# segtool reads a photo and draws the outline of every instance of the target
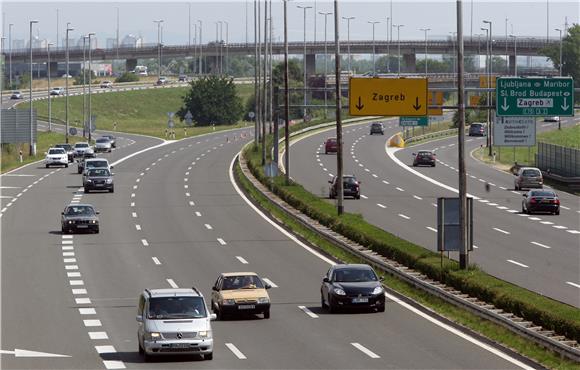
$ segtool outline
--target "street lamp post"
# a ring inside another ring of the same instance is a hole
[[[492,50],[493,46],[492,25],[492,21],[488,21],[484,20],[482,23],[489,24],[489,32],[488,36],[489,44],[488,50],[489,54],[489,61],[490,59],[488,70],[489,72],[487,84],[488,85],[488,89],[491,88],[491,80],[493,73],[493,54]],[[492,127],[493,123],[491,118],[490,109],[488,109],[488,130],[489,150],[488,155],[492,157],[493,151],[493,134]],[[490,105],[490,93],[488,90],[487,97],[487,104]]]
[[[303,24],[304,30],[304,39],[303,44],[304,50],[303,55],[303,87],[304,91],[303,102],[304,107],[303,108],[303,117],[305,117],[307,113],[306,104],[307,106],[307,94],[306,90],[307,84],[306,77],[307,79],[306,66],[306,10],[313,8],[310,6],[303,6],[299,5],[296,7],[303,10],[304,18]]]
[[[377,75],[376,74],[375,55],[376,54],[375,47],[375,26],[377,23],[381,23],[378,21],[369,21],[366,23],[372,24],[372,37],[373,43],[372,41],[373,49],[372,59],[373,61],[373,76]]]
[[[517,78],[518,73],[517,70],[517,36],[515,35],[510,35],[508,36],[514,39],[514,74]]]
[[[481,30],[486,32],[486,48],[485,69],[485,73],[487,77],[487,87],[489,88],[490,84],[490,80],[489,67],[490,63],[489,52],[489,29],[481,27]],[[490,141],[490,137],[489,133],[490,129],[490,111],[491,110],[487,109],[487,126],[488,134],[486,140],[486,144],[489,149],[491,144]],[[489,106],[490,95],[489,90],[486,94],[487,103]],[[490,156],[491,154],[491,148],[490,150]]]
[[[29,92],[30,110],[29,108],[30,140],[30,144],[29,142],[30,148],[30,156],[34,156],[36,153],[36,147],[35,143],[33,139],[33,110],[32,87],[33,71],[32,48],[32,25],[39,22],[37,20],[33,20],[29,22],[30,24],[29,42],[30,54],[30,73]]]
[[[8,40],[9,44],[9,79],[10,89],[12,89],[12,28],[14,24],[10,23],[9,26],[9,36]]]
[[[505,20],[505,46],[506,66],[506,75],[509,75],[509,64],[508,45],[508,22],[509,18],[506,17]]]
[[[562,35],[562,29],[556,28],[555,31],[559,31],[559,42],[560,40],[559,49],[559,72],[560,78],[562,75],[562,71],[563,63],[562,56],[563,58],[562,40],[563,42]]]
[[[154,20],[153,22],[157,24],[158,32],[158,80],[160,79],[161,75],[161,38],[160,40],[161,24],[165,21],[161,20]],[[89,48],[90,50],[90,46],[89,44]]]
[[[342,215],[344,210],[343,205],[344,196],[343,191],[343,149],[342,126],[342,116],[341,118],[342,102],[341,85],[338,78],[335,84],[336,114],[336,133],[338,149],[337,150],[337,179],[338,177],[337,186],[337,212],[339,216]],[[339,15],[338,0],[334,0],[335,50],[335,76],[340,76],[341,68],[340,52],[339,21]]]
[[[328,116],[327,103],[327,72],[328,74],[327,67],[328,62],[327,39],[327,16],[332,14],[332,12],[319,12],[319,14],[324,15],[325,22],[324,25],[324,55],[325,53],[324,60],[325,65],[324,74],[324,90],[325,120]],[[339,76],[336,76],[335,80],[338,84],[340,80]]]
[[[387,49],[387,73],[390,73],[390,45],[389,36],[390,32],[392,35],[391,18],[389,17],[387,17],[386,27],[387,29],[386,37]]]
[[[452,69],[453,67],[452,73],[456,73],[456,42],[457,36],[456,38],[457,32],[449,32],[452,36],[453,51],[452,58],[453,63],[452,65]],[[454,79],[455,81],[455,76]]]
[[[427,32],[431,30],[430,28],[420,28],[421,31],[424,31],[425,35],[425,77],[427,77],[428,72],[428,68],[427,51],[427,46],[428,48],[427,41],[428,41],[427,36]]]
[[[203,57],[203,52],[202,33],[202,21],[200,20],[198,20],[199,26],[199,74],[201,75],[203,71],[202,60],[203,62],[202,55]]]
[[[91,53],[92,46],[91,48],[91,36],[95,36],[95,33],[89,33],[88,36],[88,48],[89,66],[88,71],[89,69],[89,75],[88,98],[88,137],[89,145],[91,142],[91,134],[93,123],[92,115],[91,100],[92,73],[91,64],[92,60]]]
[[[197,53],[198,41],[197,34],[198,36],[197,28],[197,24],[195,23],[193,24],[194,28],[193,47],[192,69],[191,71],[192,73],[192,78],[195,73],[196,69]]]
[[[89,37],[85,35],[84,37],[83,35],[83,60],[82,71],[83,77],[82,75],[83,91],[83,99],[82,116],[83,134],[83,138],[86,137],[87,118],[86,113],[86,95],[85,91],[86,83],[86,41]]]
[[[47,67],[48,87],[47,92],[48,90],[48,131],[50,132],[52,131],[51,122],[51,116],[52,118],[51,111],[51,97],[50,93],[51,89],[51,71],[50,67],[51,65],[50,50],[50,46],[55,45],[52,43],[48,43],[47,46],[47,56],[48,62]]]
[[[398,52],[398,75],[400,75],[401,69],[401,64],[400,45],[400,28],[405,26],[402,24],[393,24],[393,27],[397,28],[397,34]]]
[[[228,60],[229,52],[228,50],[229,46],[229,23],[226,21],[224,21],[225,25],[226,25],[226,29],[225,48],[225,57],[226,71],[226,75],[228,75],[229,71],[229,64]]]
[[[69,93],[68,89],[69,63],[69,31],[73,31],[74,29],[70,27],[70,23],[67,23],[65,44],[66,48],[66,64],[65,71],[66,75],[65,82],[65,131],[66,129],[65,136],[65,142],[69,144],[69,128],[68,105],[68,99]]]
[[[284,104],[285,146],[286,150],[285,161],[285,181],[286,185],[290,185],[290,163],[289,159],[290,155],[289,128],[289,87],[288,80],[289,76],[288,67],[288,37],[287,14],[287,4],[288,0],[283,0],[284,28]]]
[[[341,18],[347,20],[347,37],[348,43],[347,47],[348,51],[348,70],[350,76],[351,70],[351,61],[350,42],[350,21],[356,18],[353,16],[349,17],[343,17]]]
[[[118,62],[119,58],[119,7],[116,7],[116,41],[115,45],[116,49],[116,59]],[[114,66],[114,63],[111,65]]]

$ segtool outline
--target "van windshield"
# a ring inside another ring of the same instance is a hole
[[[165,297],[151,298],[149,304],[148,319],[186,319],[207,317],[207,314],[204,302],[202,297],[194,297],[190,296],[182,297]]]

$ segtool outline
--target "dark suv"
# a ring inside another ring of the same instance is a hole
[[[370,127],[370,135],[377,134],[385,135],[384,134],[384,127],[382,123],[372,123]]]
[[[361,182],[357,181],[356,177],[352,175],[344,175],[343,178],[343,196],[351,196],[355,199],[360,199],[361,192],[360,191],[360,186]],[[333,179],[328,181],[330,183],[329,194],[329,198],[333,199],[337,197],[338,187],[338,178],[336,175]]]
[[[485,125],[481,123],[472,123],[469,128],[469,136],[485,136]]]
[[[433,152],[429,151],[419,151],[418,153],[414,153],[412,154],[414,157],[413,166],[426,165],[433,167],[437,166],[436,165],[436,160],[435,155]]]
[[[105,190],[112,193],[114,192],[114,187],[113,174],[106,168],[90,168],[86,170],[86,174],[83,178],[84,182],[84,192],[87,193],[93,190]]]

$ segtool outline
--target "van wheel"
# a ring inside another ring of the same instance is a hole
[[[145,352],[140,343],[138,339],[138,350],[140,355],[143,355]]]
[[[270,311],[269,309],[263,313],[264,317],[264,319],[269,319],[270,317]]]
[[[203,355],[205,361],[206,360],[213,360],[213,351],[212,353],[206,354]]]

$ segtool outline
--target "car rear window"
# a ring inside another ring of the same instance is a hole
[[[346,184],[355,184],[356,182],[356,178],[352,177],[343,177],[343,182]]]
[[[49,154],[64,154],[65,152],[65,150],[61,148],[53,148],[55,149],[50,149],[48,153]]]
[[[481,124],[472,124],[471,127],[476,128],[480,128],[484,126]]]
[[[337,142],[338,141],[334,138],[329,138],[331,139],[327,139],[327,143],[329,143],[333,144]]]
[[[108,162],[106,161],[88,161],[86,165],[88,166],[86,167],[93,167],[91,168],[102,167],[108,167]]]
[[[109,142],[109,139],[107,138],[100,138],[95,141],[98,143],[105,143]]]
[[[541,176],[541,174],[538,170],[528,169],[529,170],[524,170],[522,174],[524,176]]]
[[[110,173],[108,169],[104,168],[95,168],[97,169],[92,169],[88,172],[88,176],[93,177],[106,177],[110,176]]]
[[[554,197],[557,195],[553,192],[549,191],[534,191],[530,194],[533,196],[539,196],[550,197]]]
[[[76,146],[74,147],[79,148],[85,148],[89,146],[87,143],[78,143],[74,145]]]
[[[430,152],[419,152],[419,155],[422,156],[430,156],[433,154]]]

